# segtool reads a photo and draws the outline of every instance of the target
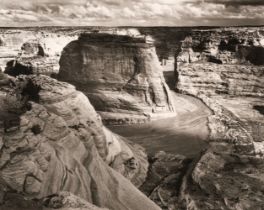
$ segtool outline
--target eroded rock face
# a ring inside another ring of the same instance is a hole
[[[145,38],[135,38],[127,36],[123,36],[104,34],[82,34],[78,40],[72,42],[64,48],[60,62],[60,71],[58,76],[60,80],[66,81],[74,84],[88,96],[95,108],[100,114],[105,122],[117,124],[122,123],[129,123],[145,121],[157,113],[164,113],[173,112],[173,107],[168,88],[164,80],[159,62],[154,47],[151,43],[146,43]]]
[[[179,76],[178,78],[177,89],[183,92],[194,95],[198,95],[199,93],[204,94],[209,96],[226,95],[235,97],[239,96],[248,97],[264,97],[264,66],[244,65],[238,65],[222,64],[220,65],[212,63],[193,63],[191,64],[185,64],[180,67],[178,71]]]
[[[195,95],[199,93],[203,93],[210,96],[214,95],[225,94],[233,96],[239,96],[262,97],[264,92],[263,87],[264,71],[263,67],[264,53],[264,39],[263,32],[258,29],[251,30],[242,28],[241,31],[231,30],[223,30],[193,31],[191,36],[186,37],[182,44],[181,51],[177,58],[177,65],[176,74],[178,77],[176,88],[180,91]]]
[[[0,45],[0,67],[4,70],[7,62],[15,60],[21,63],[26,63],[34,68],[35,72],[48,75],[58,73],[59,69],[59,60],[63,47],[67,44],[73,40],[77,38],[77,35],[71,31],[66,34],[63,30],[59,31],[45,30],[46,29],[38,30],[18,30],[15,29],[11,30],[1,30],[0,33],[1,44]],[[12,69],[15,71],[17,69]]]
[[[180,196],[186,209],[194,210],[205,209],[230,209],[234,210],[245,209],[261,209],[263,205],[263,180],[259,177],[263,176],[263,145],[264,117],[261,113],[261,109],[255,107],[263,107],[263,87],[264,71],[262,63],[253,61],[249,55],[258,48],[262,50],[263,44],[262,35],[255,32],[237,33],[233,31],[221,31],[218,36],[226,40],[220,42],[218,37],[215,32],[208,33],[207,39],[204,43],[196,37],[203,37],[204,32],[197,32],[197,36],[185,38],[185,49],[180,53],[177,71],[178,77],[177,89],[182,92],[189,94],[201,99],[214,113],[208,117],[208,124],[210,131],[210,144],[209,149],[202,154],[192,166],[184,179]],[[241,56],[241,49],[249,50]],[[253,57],[258,60],[258,57],[254,55]],[[259,56],[264,56],[260,52]],[[241,40],[243,36],[245,40]]]
[[[246,99],[242,100],[237,98],[232,99],[237,102],[232,105],[229,99],[219,99],[200,94],[199,97],[213,110],[214,114],[208,118],[208,123],[210,130],[210,145],[208,150],[201,155],[189,170],[184,179],[180,197],[186,209],[232,209],[236,210],[243,209],[261,209],[263,205],[263,180],[261,179],[263,172],[263,138],[261,133],[263,132],[263,123],[264,117],[254,112],[252,106],[255,102],[254,99],[250,102],[245,103]],[[226,100],[223,104],[222,100]],[[240,107],[237,106],[240,102]]]
[[[110,209],[149,209],[159,209],[154,203],[149,200],[141,193],[125,178],[121,174],[125,176],[137,185],[141,184],[145,178],[147,169],[147,163],[146,156],[141,147],[129,145],[125,140],[104,128],[98,116],[86,97],[80,92],[76,91],[74,87],[68,84],[60,82],[45,76],[19,76],[13,83],[13,88],[6,86],[1,86],[1,108],[0,112],[1,118],[1,154],[0,158],[1,184],[1,199],[5,202],[5,194],[12,193],[20,194],[28,199],[45,197],[61,191],[68,191],[100,207],[106,207]]]
[[[264,65],[263,57],[264,59],[264,38],[263,31],[257,28],[253,29],[241,28],[239,32],[239,30],[230,28],[230,29],[201,30],[194,30],[182,41],[181,50],[177,58],[177,63],[190,63],[199,61],[203,61],[215,63],[220,64],[246,64],[248,63],[256,65]]]

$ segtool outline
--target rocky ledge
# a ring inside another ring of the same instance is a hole
[[[20,195],[24,199],[40,199],[63,191],[67,191],[97,206],[116,210],[143,209],[160,209],[140,192],[131,182],[140,187],[145,179],[148,165],[144,151],[141,147],[130,143],[106,129],[85,95],[75,90],[74,86],[60,82],[45,76],[20,76],[15,79],[5,77],[1,85],[0,94],[1,99],[0,118],[0,140],[1,144],[0,159],[0,180],[1,188],[0,197],[3,208],[7,209],[7,200],[12,203],[16,203],[16,196]]]
[[[74,84],[80,90],[86,94],[95,108],[102,117],[104,122],[110,124],[119,124],[144,122],[163,114],[174,113],[174,109],[169,90],[163,76],[162,71],[153,43],[149,42],[144,38],[140,38],[121,35],[99,34],[82,34],[79,39],[70,43],[64,49],[60,61],[60,69],[58,79]]]

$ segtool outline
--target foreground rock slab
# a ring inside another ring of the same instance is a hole
[[[147,169],[147,160],[142,148],[132,146],[123,139],[104,128],[100,119],[89,102],[86,96],[79,92],[72,86],[66,83],[59,82],[46,76],[20,76],[11,83],[11,87],[7,85],[1,86],[0,97],[1,132],[0,139],[1,145],[0,166],[1,202],[5,203],[5,196],[10,193],[21,195],[26,199],[38,199],[55,194],[61,191],[68,191],[81,198],[97,206],[116,210],[143,209],[159,209],[156,205],[140,192],[128,179],[137,185],[141,184],[145,178]]]

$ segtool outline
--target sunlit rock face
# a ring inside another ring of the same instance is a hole
[[[264,80],[263,55],[263,34],[256,30],[252,30],[244,28],[238,32],[234,30],[200,31],[193,32],[193,36],[189,36],[182,42],[182,50],[177,59],[178,63],[176,71],[178,78],[177,86],[176,87],[178,91],[198,97],[213,111],[213,115],[208,117],[208,124],[210,131],[210,146],[193,165],[184,179],[180,196],[187,209],[232,209],[236,210],[243,209],[261,209],[263,205],[263,180],[259,177],[263,177],[263,168],[264,140],[263,136],[264,128],[263,102],[264,93],[263,84]]]
[[[25,199],[42,198],[63,191],[67,191],[97,206],[120,210],[139,209],[159,209],[155,204],[138,191],[132,183],[138,186],[145,180],[148,165],[145,154],[142,148],[128,143],[122,138],[112,133],[103,126],[101,120],[85,95],[75,90],[74,86],[60,82],[45,76],[19,76],[16,80],[12,79],[11,88],[8,83],[1,86],[0,127],[1,153],[0,157],[1,199],[5,202],[5,195],[13,193],[22,195]]]
[[[148,42],[144,37],[135,37],[104,34],[82,34],[78,40],[72,42],[64,48],[60,62],[60,71],[58,77],[61,80],[69,82],[75,85],[88,96],[95,108],[100,114],[106,123],[115,124],[142,122],[146,121],[160,114],[169,113],[173,113],[173,107],[169,91],[164,79],[160,65],[153,44]]]

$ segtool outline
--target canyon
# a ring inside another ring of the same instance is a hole
[[[4,73],[0,73],[0,141],[1,145],[0,162],[0,209],[7,210],[64,209],[62,210],[83,209],[135,210],[140,209],[186,210],[223,209],[241,210],[252,209],[262,209],[263,203],[264,110],[264,29],[260,27],[216,28],[153,28],[149,27],[135,28],[124,27],[116,28],[92,27],[66,28],[0,29],[0,66]]]

